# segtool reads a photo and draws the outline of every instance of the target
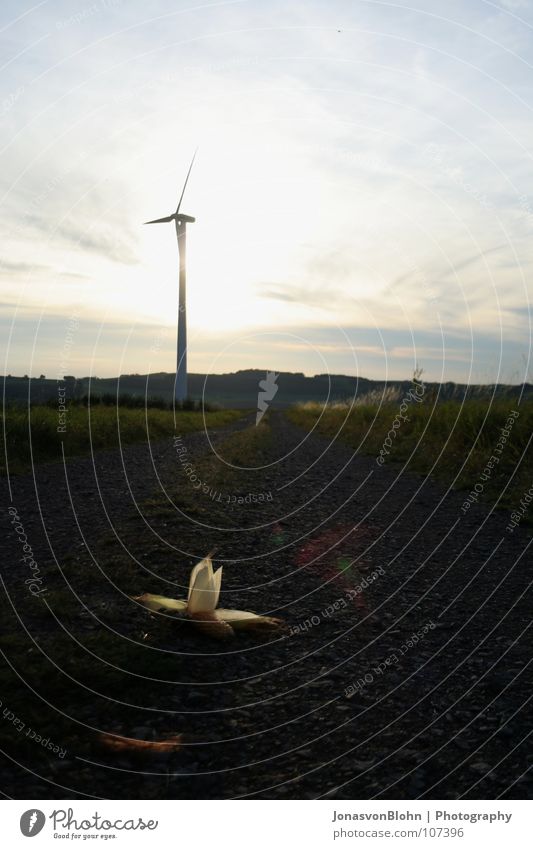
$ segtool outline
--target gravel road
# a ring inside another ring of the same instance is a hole
[[[532,580],[531,535],[523,527],[506,532],[507,515],[478,504],[462,514],[463,495],[435,481],[354,453],[345,445],[299,430],[280,414],[272,414],[250,462],[247,440],[256,438],[254,417],[245,418],[217,432],[184,435],[179,453],[173,440],[38,467],[31,473],[4,479],[3,557],[5,677],[2,684],[4,761],[1,773],[3,793],[14,798],[214,798],[457,799],[532,798],[531,749],[531,640]],[[244,634],[222,643],[141,608],[128,597],[144,591],[183,596],[190,567],[213,547],[224,570],[221,606],[253,610],[283,618],[286,629],[263,638]],[[150,757],[105,752],[97,743],[101,731],[152,741],[183,734],[183,747],[175,754]],[[15,728],[9,710],[38,732],[40,715],[46,736],[67,750],[62,758]],[[8,507],[14,507],[40,574],[31,573]],[[37,576],[42,593],[33,598],[25,580]],[[242,443],[244,469],[234,468]]]

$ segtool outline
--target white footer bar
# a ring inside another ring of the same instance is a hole
[[[242,800],[238,801],[124,800],[114,801],[9,801],[0,804],[2,846],[28,846],[28,838],[35,837],[35,847],[69,845],[153,846],[162,849],[182,847],[202,849],[211,845],[217,849],[283,849],[294,846],[310,849],[330,847],[373,846],[443,847],[501,849],[502,845],[512,845],[513,849],[533,846],[533,805],[531,801],[434,801],[269,801]]]

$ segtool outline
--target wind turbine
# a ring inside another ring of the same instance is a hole
[[[179,264],[178,326],[177,331],[177,364],[175,386],[175,401],[182,402],[188,397],[187,382],[187,331],[186,308],[186,224],[196,222],[194,217],[180,213],[180,208],[196,155],[197,149],[193,155],[175,213],[169,216],[147,222],[144,224],[153,224],[175,222],[178,246]]]

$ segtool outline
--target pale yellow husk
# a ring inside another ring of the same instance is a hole
[[[217,608],[221,588],[222,566],[214,573],[210,557],[206,557],[195,566],[191,573],[187,601],[148,593],[137,596],[134,600],[153,612],[173,614],[178,618],[190,622],[200,631],[220,639],[232,636],[234,631],[246,630],[263,632],[277,630],[284,626],[282,621],[273,617],[263,616],[247,611]]]

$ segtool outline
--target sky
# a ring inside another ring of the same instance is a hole
[[[176,0],[46,0],[36,4],[3,0],[0,13],[0,189],[1,195],[0,322],[5,374],[101,376],[174,370],[176,357],[177,249],[173,224],[143,227],[144,221],[173,213],[193,151],[199,149],[181,210],[197,219],[187,230],[189,371],[213,374],[249,368],[356,375],[379,379],[408,379],[418,365],[428,380],[482,383],[532,381],[530,300],[533,253],[533,3],[528,0],[485,0],[386,2],[379,0],[234,0],[208,3]]]

